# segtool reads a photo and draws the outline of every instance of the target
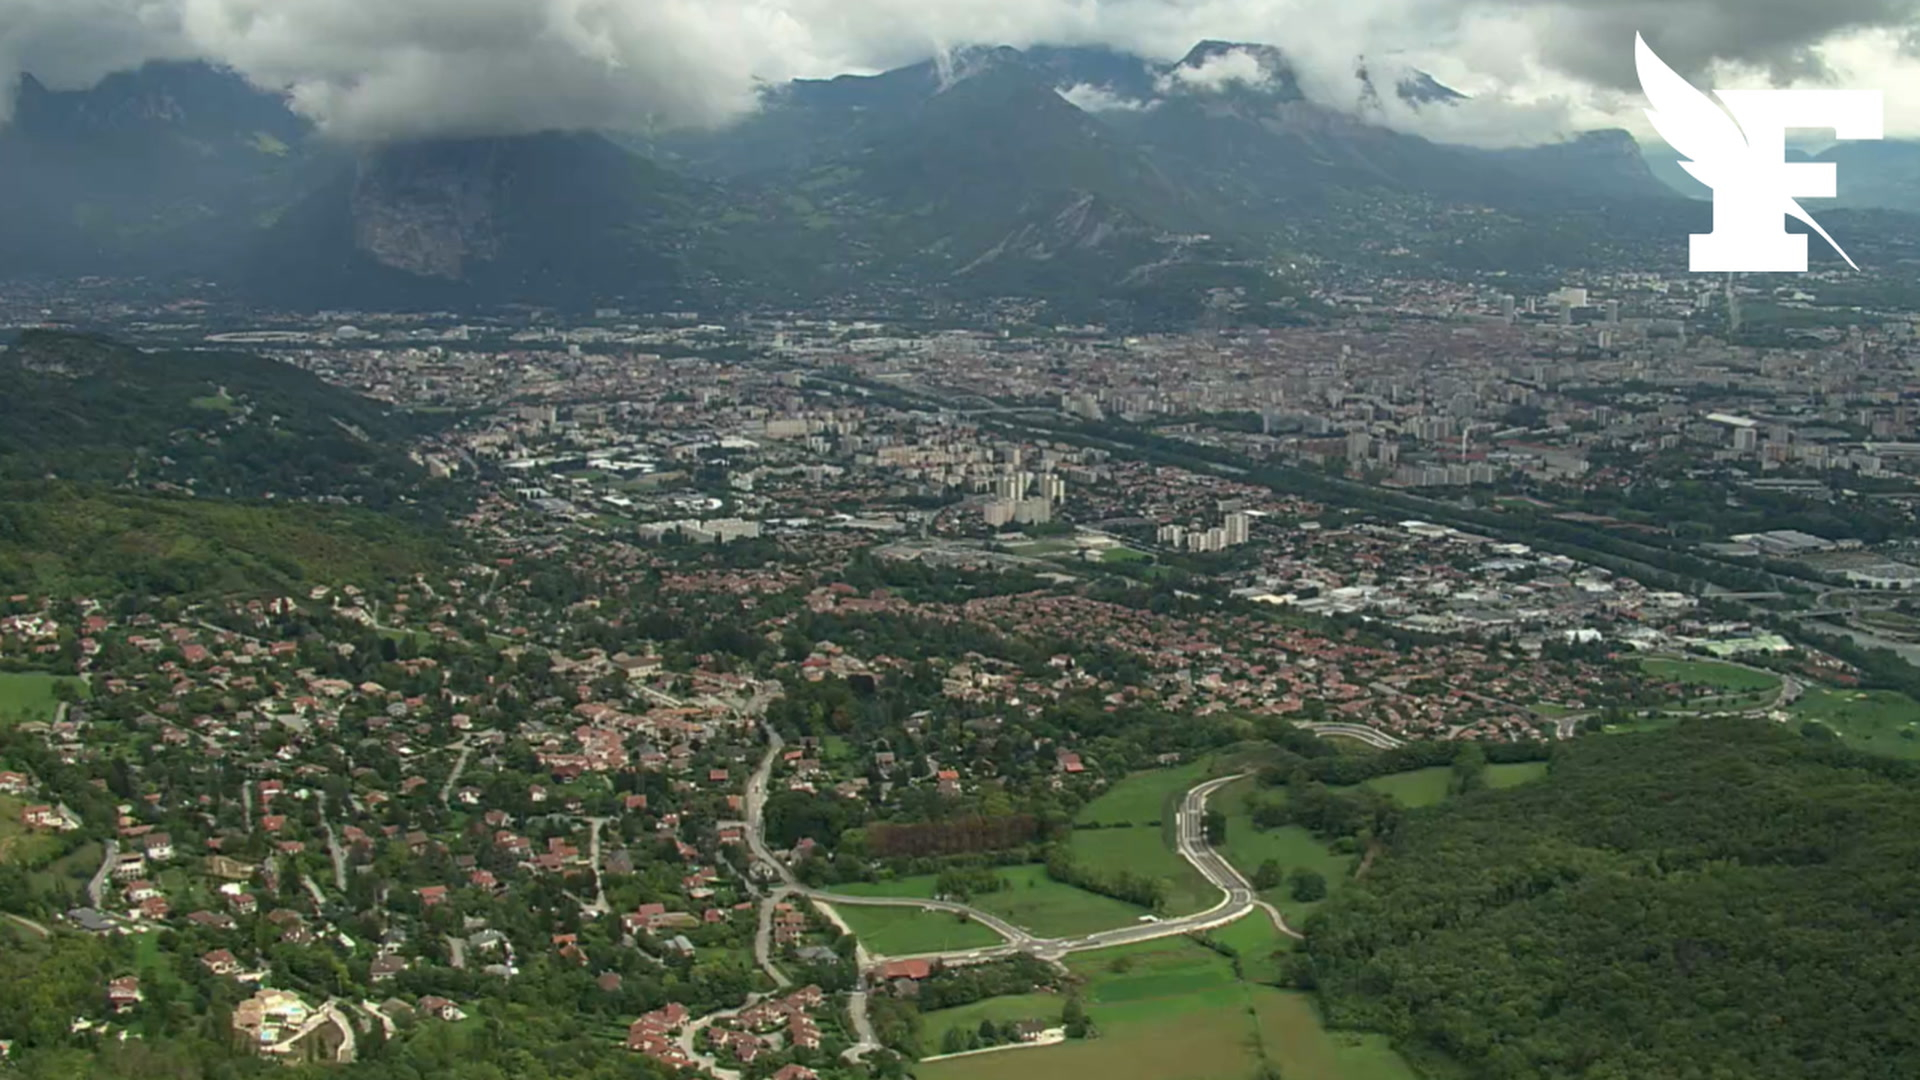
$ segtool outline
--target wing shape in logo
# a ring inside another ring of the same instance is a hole
[[[1705,94],[1696,89],[1655,54],[1640,35],[1636,34],[1635,52],[1636,68],[1643,89],[1652,107],[1644,112],[1658,134],[1687,160],[1679,163],[1693,176],[1711,188],[1749,183],[1749,149],[1744,133],[1732,116]],[[1781,196],[1782,212],[1808,225],[1854,268],[1858,266],[1816,220],[1791,197]]]

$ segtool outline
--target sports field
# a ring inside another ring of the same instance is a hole
[[[1790,711],[1800,721],[1815,720],[1832,729],[1844,744],[1852,748],[1892,757],[1920,759],[1920,704],[1903,694],[1892,691],[1865,691],[1811,687],[1795,703]]]
[[[1780,684],[1779,676],[1730,664],[1707,660],[1648,658],[1640,661],[1641,669],[1658,680],[1683,683],[1729,693],[1745,693],[1776,690]]]

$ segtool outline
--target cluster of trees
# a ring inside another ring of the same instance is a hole
[[[1058,973],[1044,962],[1026,954],[1019,954],[1004,960],[945,968],[922,982],[917,997],[919,1007],[924,1011],[957,1007],[994,997],[1023,994],[1054,987],[1059,979]]]
[[[1007,888],[1008,883],[998,872],[989,867],[950,866],[940,871],[936,878],[936,891],[938,895],[965,901],[977,896],[998,892]]]
[[[1020,1041],[1018,1022],[1008,1021],[997,1024],[991,1019],[983,1018],[977,1029],[951,1028],[946,1031],[941,1039],[939,1053],[950,1054],[1014,1043]]]
[[[1260,772],[1261,782],[1270,787],[1286,783],[1296,775],[1328,785],[1349,786],[1380,776],[1439,766],[1452,766],[1462,754],[1480,754],[1483,763],[1507,764],[1551,759],[1554,744],[1541,741],[1489,743],[1452,740],[1420,740],[1377,753],[1362,755],[1344,753],[1316,735],[1275,717],[1262,720],[1260,735],[1277,745],[1280,751]]]
[[[1391,797],[1367,788],[1336,789],[1302,777],[1287,785],[1284,797],[1256,795],[1248,800],[1250,815],[1257,828],[1266,829],[1295,825],[1303,826],[1320,838],[1366,837],[1385,838],[1391,835],[1405,813],[1404,808]]]
[[[1032,843],[1043,834],[1041,823],[1031,814],[977,816],[910,824],[876,823],[867,827],[865,833],[867,851],[881,858],[921,858],[995,851]]]
[[[1352,885],[1310,924],[1301,984],[1317,987],[1331,1024],[1387,1031],[1414,1057],[1447,1059],[1450,1072],[1498,1080],[1569,1077],[1720,1076],[1773,1080],[1814,1076],[1890,1078],[1920,1075],[1920,1047],[1910,1006],[1920,989],[1920,863],[1911,838],[1920,830],[1920,765],[1863,755],[1750,720],[1695,720],[1667,733],[1572,743],[1555,761],[1554,780],[1455,801],[1406,817],[1367,877]]]

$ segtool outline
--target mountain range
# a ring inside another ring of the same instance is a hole
[[[1220,305],[1284,317],[1301,290],[1298,267],[1320,261],[1542,270],[1558,265],[1677,260],[1705,214],[1656,178],[1625,132],[1594,132],[1560,144],[1496,151],[1440,144],[1385,126],[1382,94],[1398,109],[1452,109],[1461,96],[1423,73],[1355,66],[1357,108],[1341,111],[1309,101],[1285,52],[1270,46],[1206,41],[1172,64],[1099,48],[972,48],[882,74],[799,81],[766,90],[760,109],[725,130],[657,135],[597,131],[347,147],[323,138],[280,97],[203,64],[154,64],[77,92],[55,92],[23,79],[15,120],[0,136],[0,275],[215,280],[237,298],[285,307],[455,308],[523,303],[557,307],[798,305],[839,296],[965,302],[1016,295],[1050,301],[1060,314],[1184,319]]]

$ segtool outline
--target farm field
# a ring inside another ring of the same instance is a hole
[[[55,716],[57,704],[53,689],[58,683],[65,682],[74,686],[84,698],[87,694],[87,685],[81,680],[39,672],[0,672],[0,723],[27,721],[49,721]]]
[[[1832,729],[1844,744],[1856,749],[1897,758],[1920,759],[1920,704],[1905,695],[1892,691],[1865,691],[1809,687],[1789,711],[1800,721],[1817,721]]]
[[[1271,1070],[1290,1080],[1413,1080],[1413,1073],[1378,1037],[1326,1032],[1305,995],[1239,981],[1226,958],[1188,940],[1178,938],[1070,956],[1067,966],[1084,981],[1082,993],[1096,1037],[1054,1046],[917,1065],[914,1072],[922,1080],[1054,1080],[1062,1076],[1097,1076],[1123,1080],[1239,1080]]]
[[[1122,870],[1164,878],[1170,883],[1166,913],[1178,915],[1201,911],[1219,900],[1219,893],[1173,849],[1174,816],[1181,795],[1207,776],[1207,762],[1201,761],[1170,768],[1133,774],[1114,785],[1076,814],[1075,824],[1097,824],[1108,827],[1075,829],[1069,844],[1077,863],[1103,873],[1116,873]]]
[[[1018,926],[1045,937],[1077,936],[1134,923],[1145,912],[1142,908],[1049,879],[1042,865],[1030,864],[995,868],[995,872],[1008,884],[1001,891],[974,895],[967,903],[1001,917]],[[888,881],[839,887],[839,891],[854,895],[915,897],[928,898],[934,896],[937,878],[930,874]]]
[[[962,919],[952,913],[902,907],[873,907],[839,904],[834,909],[869,953],[885,956],[901,956],[932,952],[989,947],[1002,943],[1000,936],[983,925]]]

